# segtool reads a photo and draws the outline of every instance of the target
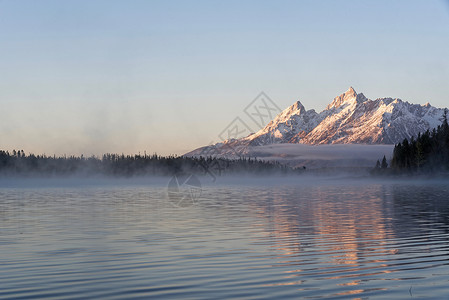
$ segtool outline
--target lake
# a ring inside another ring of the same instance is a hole
[[[356,179],[304,178],[298,177],[287,179],[218,179],[215,183],[206,178],[199,178],[201,186],[187,196],[187,201],[179,202],[177,197],[167,192],[169,178],[127,180],[111,179],[0,180],[0,299],[29,299],[34,298],[56,299],[91,298],[99,299],[156,298],[207,299],[214,298],[263,299],[297,298],[310,299],[324,298],[341,299],[441,299],[449,296],[449,180],[380,181]]]

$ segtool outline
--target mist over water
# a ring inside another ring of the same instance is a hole
[[[351,299],[363,298],[386,299],[442,299],[449,293],[449,183],[444,180],[383,180],[321,177],[257,178],[221,178],[214,183],[201,176],[201,194],[194,205],[180,207],[173,204],[167,193],[168,178],[152,178],[105,180],[30,180],[26,182],[2,181],[0,185],[0,283],[0,298],[177,298],[190,299],[223,298],[318,298]]]

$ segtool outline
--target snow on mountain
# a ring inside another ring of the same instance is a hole
[[[253,146],[277,143],[297,143],[318,125],[321,121],[320,115],[313,110],[306,111],[303,105],[298,101],[280,113],[262,129],[256,133],[249,136],[243,139]]]
[[[318,113],[314,109],[308,110],[298,101],[280,113],[262,129],[242,139],[225,141],[212,146],[204,147],[190,152],[185,155],[199,155],[212,147],[216,150],[218,149],[223,156],[229,156],[236,151],[241,154],[250,154],[248,147],[288,143],[317,145],[322,144],[393,144],[401,141],[405,138],[416,137],[419,133],[436,127],[440,124],[444,109],[436,108],[427,103],[424,105],[414,104],[395,98],[379,98],[375,100],[370,100],[350,87],[346,92],[335,98],[322,112]]]
[[[312,110],[307,111],[299,101],[285,110],[258,132],[247,137],[243,140],[250,141],[249,145],[264,145],[276,143],[330,144],[394,144],[406,138],[416,137],[418,133],[434,128],[440,124],[443,110],[433,107],[428,103],[424,105],[410,104],[399,99],[381,98],[374,100],[367,99],[362,93],[357,94],[351,86],[346,92],[337,97],[319,114]]]

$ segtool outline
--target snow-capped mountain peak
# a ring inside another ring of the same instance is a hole
[[[307,111],[300,101],[297,101],[279,114],[262,129],[244,138],[232,142],[234,146],[242,147],[286,143],[319,144],[393,144],[417,135],[421,132],[435,128],[440,124],[444,109],[432,107],[428,102],[424,105],[412,104],[397,98],[379,98],[375,100],[368,99],[362,93],[358,93],[351,86],[347,91],[333,99],[326,109],[319,113],[312,109]]]
[[[340,95],[334,98],[332,102],[325,109],[329,110],[333,108],[338,108],[345,104],[353,104],[357,102],[357,100],[362,100],[357,98],[358,95],[353,87],[350,87],[347,91]],[[361,94],[363,97],[364,98],[363,94]]]
[[[271,121],[275,122],[279,122],[287,119],[295,115],[299,115],[298,116],[306,112],[306,110],[305,108],[299,100],[295,102],[295,103],[284,110]]]
[[[433,128],[439,124],[443,110],[435,108],[429,104],[423,105],[414,105],[396,98],[380,98],[373,100],[366,98],[363,93],[358,93],[351,86],[346,92],[334,98],[324,111],[317,113],[313,110],[306,111],[303,105],[298,101],[283,111],[258,132],[249,136],[245,140],[250,142],[250,145],[262,145],[276,143],[294,143],[317,144],[344,143],[393,144],[416,135],[419,133]]]
[[[314,109],[307,111],[300,101],[296,101],[294,104],[284,110],[279,114],[263,128],[257,132],[243,139],[249,141],[251,145],[257,145],[282,142],[284,140],[288,140],[288,142],[300,141],[298,138],[303,137],[315,127],[319,122],[319,116]]]

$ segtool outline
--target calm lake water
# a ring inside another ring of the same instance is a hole
[[[167,195],[168,179],[112,180],[105,180],[92,183],[88,180],[26,181],[0,181],[0,298],[44,298],[48,299],[93,298],[97,299],[154,298],[208,299],[215,298],[261,299],[265,298],[402,299],[447,299],[449,295],[449,181],[381,182],[363,180],[297,179],[287,181],[263,179],[206,182],[202,179],[202,192],[193,205],[179,206]]]

